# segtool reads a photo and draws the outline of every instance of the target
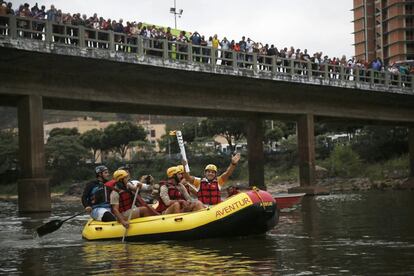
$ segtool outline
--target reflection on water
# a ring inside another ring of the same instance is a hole
[[[18,216],[16,202],[12,201],[0,201],[0,249],[0,274],[55,275],[70,274],[112,274],[116,275],[137,274],[174,275],[181,273],[192,275],[279,275],[309,275],[313,274],[328,275],[375,275],[379,274],[406,275],[414,275],[414,196],[414,192],[371,192],[367,193],[338,194],[316,197],[306,197],[298,208],[282,213],[278,226],[265,235],[226,239],[216,239],[187,242],[121,243],[121,241],[89,242],[82,240],[81,231],[88,216],[80,216],[66,223],[58,231],[37,239],[33,234],[35,228],[50,219],[63,218],[79,211],[79,205],[71,203],[54,203],[52,215]]]
[[[155,274],[170,275],[175,275],[178,273],[184,273],[192,275],[199,274],[220,273],[225,272],[229,274],[249,275],[255,273],[255,267],[261,266],[259,261],[255,261],[241,254],[238,256],[222,254],[217,250],[195,248],[191,246],[178,244],[164,243],[151,244],[141,243],[128,244],[114,243],[102,245],[102,243],[86,243],[83,247],[84,260],[86,266],[93,267],[95,272],[100,273],[121,274],[132,273],[146,273],[150,272]],[[262,262],[264,270],[266,268],[266,264]]]

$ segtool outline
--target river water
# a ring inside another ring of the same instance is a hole
[[[80,206],[73,202],[54,202],[52,215],[20,216],[17,212],[17,201],[0,201],[0,275],[56,275],[105,274],[134,275],[138,274],[165,275],[187,274],[192,275],[365,275],[414,275],[414,192],[398,191],[337,194],[304,198],[300,206],[281,213],[279,224],[275,228],[265,235],[226,239],[213,239],[187,242],[123,243],[115,241],[105,242],[89,242],[81,239],[81,230],[88,216],[81,216],[67,222],[57,231],[41,238],[34,236],[34,229],[46,221],[71,215],[80,210]]]

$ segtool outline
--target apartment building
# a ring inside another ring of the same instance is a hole
[[[377,57],[381,58],[386,64],[391,64],[397,61],[406,60],[414,60],[414,1],[410,0],[403,1],[393,0],[354,0],[353,6],[354,20],[354,39],[355,55],[357,59],[370,62]]]

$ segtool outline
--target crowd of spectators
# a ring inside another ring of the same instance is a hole
[[[174,42],[168,44],[169,55],[172,56],[171,49],[175,47],[175,59],[188,59],[188,45],[194,45],[192,52],[194,61],[205,62],[210,62],[209,57],[212,49],[222,64],[232,66],[235,61],[239,67],[252,67],[253,56],[256,52],[259,69],[270,70],[274,55],[277,62],[278,70],[286,72],[293,70],[300,74],[307,74],[308,65],[311,61],[313,74],[323,74],[325,70],[325,64],[329,66],[330,78],[339,78],[339,73],[341,66],[348,75],[358,67],[362,79],[370,77],[366,69],[371,69],[375,72],[374,77],[378,74],[387,70],[393,73],[414,74],[414,67],[406,64],[392,65],[385,65],[381,59],[377,58],[370,62],[348,58],[344,55],[340,57],[330,57],[320,52],[309,54],[307,49],[302,50],[294,47],[289,47],[278,48],[271,44],[256,42],[249,38],[242,37],[240,41],[230,40],[225,37],[220,40],[216,34],[207,38],[197,32],[187,33],[181,30],[178,35],[173,35],[172,30],[164,27],[148,26],[140,22],[119,20],[105,19],[95,14],[89,17],[85,14],[75,13],[65,13],[51,5],[49,9],[44,6],[39,7],[37,3],[31,8],[28,4],[20,5],[17,9],[13,9],[12,3],[0,0],[0,16],[9,14],[21,17],[29,17],[39,20],[32,24],[32,29],[38,33],[24,33],[23,36],[31,36],[37,39],[42,39],[41,33],[45,26],[44,22],[48,20],[58,24],[53,24],[54,41],[72,44],[78,44],[78,26],[84,26],[88,47],[110,48],[109,43],[108,31],[113,31],[117,50],[134,52],[138,49],[127,45],[136,45],[137,35],[143,36],[147,48],[151,42],[150,48],[159,49],[149,54],[162,55],[163,44],[165,40]],[[27,21],[21,20],[19,28],[28,28]],[[7,24],[6,19],[0,17],[0,26]],[[0,29],[3,35],[6,29]],[[293,69],[291,63],[293,59]]]

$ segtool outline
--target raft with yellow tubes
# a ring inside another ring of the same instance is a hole
[[[269,193],[259,190],[252,190],[237,194],[218,204],[196,212],[164,215],[144,217],[131,220],[126,236],[125,240],[130,241],[178,240],[192,240],[208,238],[231,236],[239,236],[264,233],[273,228],[278,223],[278,213],[275,200]],[[90,219],[84,227],[82,234],[83,238],[90,240],[99,240],[122,239],[126,229],[119,223],[115,222],[105,222],[97,221]]]

